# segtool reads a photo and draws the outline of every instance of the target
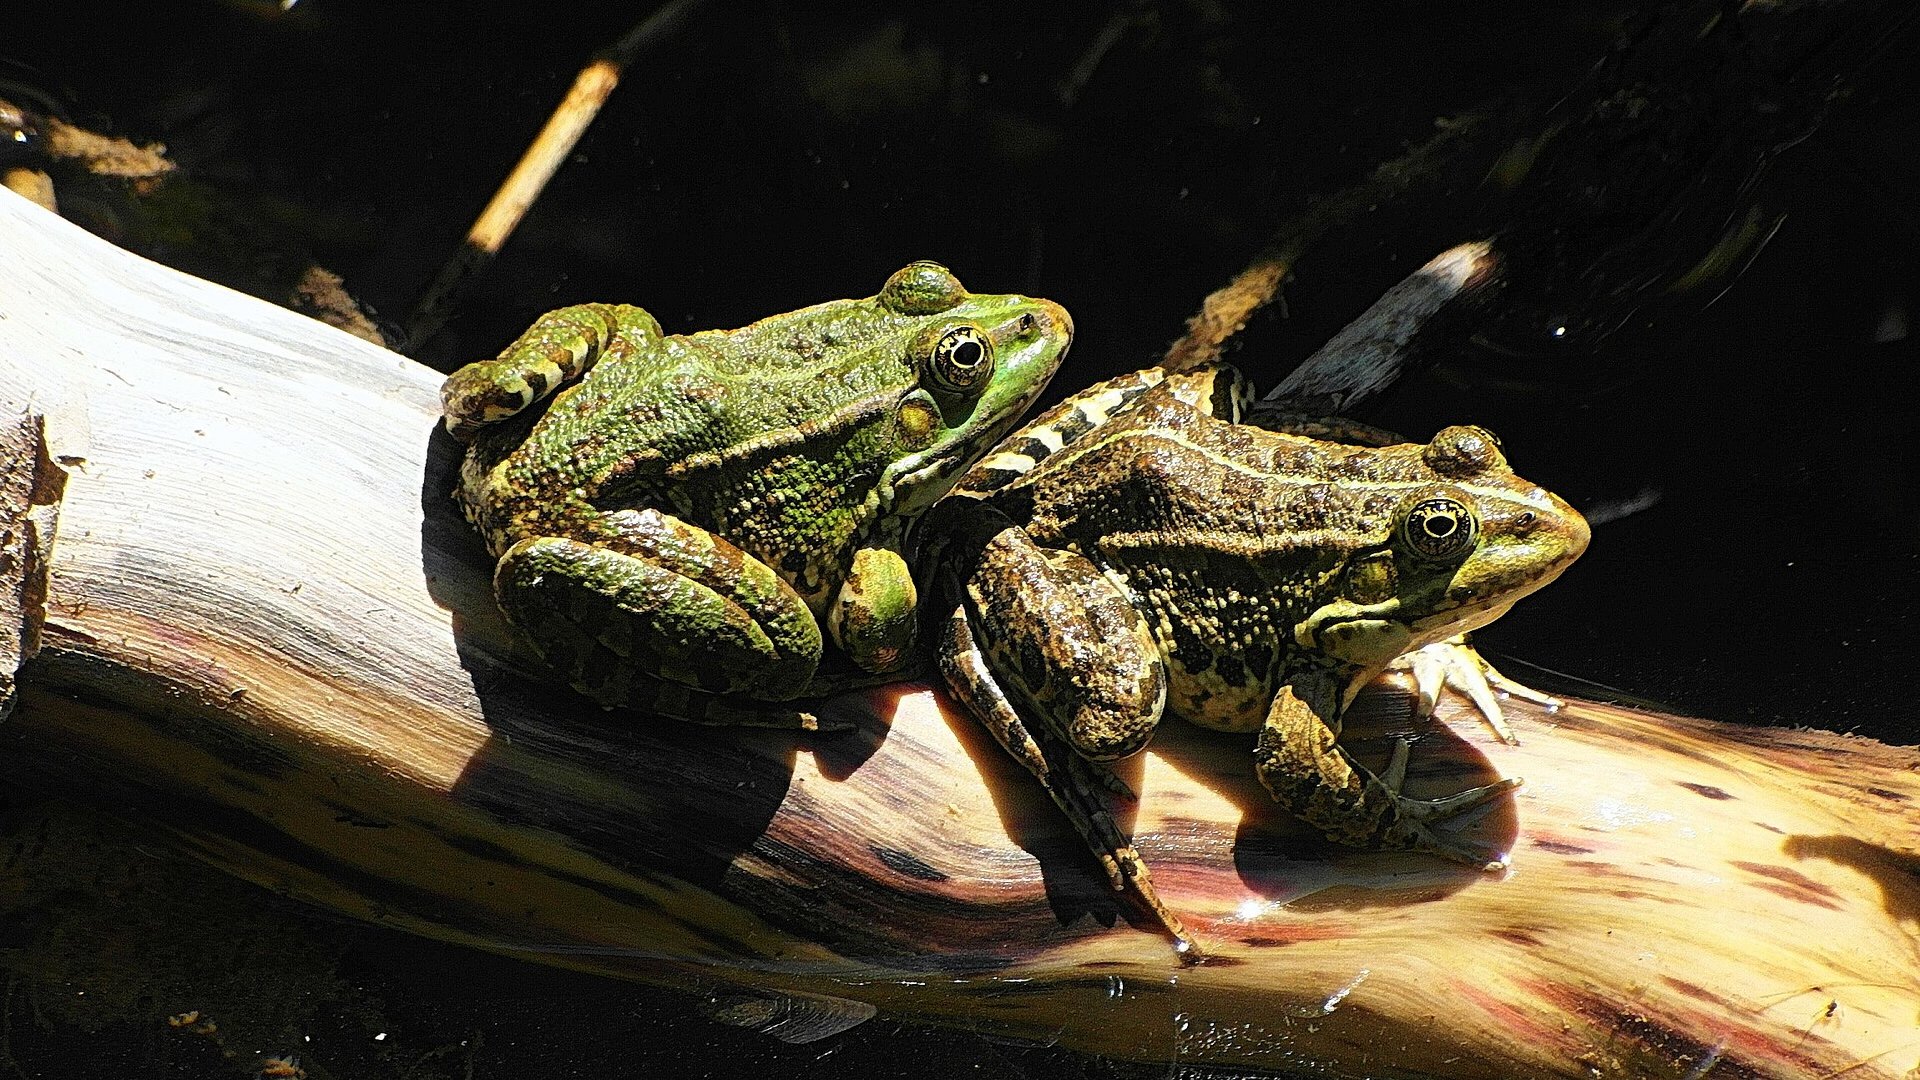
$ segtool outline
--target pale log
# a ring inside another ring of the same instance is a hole
[[[1490,877],[1420,857],[1349,852],[1312,839],[1265,800],[1239,738],[1167,729],[1129,774],[1141,796],[1132,824],[1162,893],[1213,952],[1209,964],[1182,968],[1161,937],[1129,925],[1082,849],[1014,764],[924,686],[897,687],[840,703],[864,722],[853,734],[813,739],[695,730],[600,711],[520,672],[490,598],[484,555],[448,499],[457,448],[435,428],[437,374],[324,325],[142,261],[0,191],[0,419],[44,415],[48,459],[67,473],[63,493],[21,449],[0,475],[28,496],[1,500],[0,550],[44,553],[48,492],[60,498],[37,651],[19,671],[19,705],[0,731],[5,772],[144,821],[220,868],[334,911],[455,942],[632,979],[702,978],[869,1002],[887,1013],[1132,1057],[1373,1077],[1907,1077],[1920,1067],[1920,753],[1818,731],[1760,730],[1579,703],[1551,715],[1513,703],[1520,747],[1499,746],[1470,715],[1419,732],[1414,779],[1437,792],[1504,773],[1528,784],[1473,828],[1513,851],[1513,872]],[[1386,732],[1410,727],[1400,696],[1378,694],[1358,751],[1378,763]],[[38,614],[31,582],[6,589],[24,616]],[[16,576],[39,577],[37,556],[5,555]]]

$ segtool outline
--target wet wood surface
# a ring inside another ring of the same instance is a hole
[[[37,651],[19,670],[19,706],[0,729],[0,766],[10,778],[82,797],[168,832],[184,849],[263,886],[357,918],[509,954],[634,979],[704,978],[871,1003],[884,1013],[1139,1058],[1356,1076],[1909,1076],[1920,1053],[1920,752],[1811,730],[1760,730],[1579,702],[1553,714],[1512,703],[1521,746],[1501,746],[1469,715],[1416,724],[1391,690],[1364,700],[1352,736],[1359,755],[1378,764],[1391,734],[1418,734],[1413,781],[1435,793],[1506,774],[1528,783],[1471,827],[1514,852],[1511,873],[1489,877],[1417,856],[1354,853],[1313,839],[1265,800],[1242,740],[1169,726],[1127,774],[1141,796],[1130,821],[1159,886],[1215,957],[1183,968],[1160,937],[1130,925],[1073,836],[992,742],[927,688],[906,684],[838,702],[862,727],[819,739],[703,731],[605,713],[523,673],[490,599],[485,555],[448,500],[458,448],[437,430],[436,374],[328,327],[123,254],[8,193],[0,193],[0,397],[9,417],[43,415],[48,459],[66,470]]]

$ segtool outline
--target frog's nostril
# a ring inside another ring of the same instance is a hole
[[[1074,332],[1073,320],[1065,308],[1052,301],[1043,301],[1044,309],[1053,321],[1060,335],[1070,342]]]

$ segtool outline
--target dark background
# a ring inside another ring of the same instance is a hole
[[[890,272],[915,257],[945,261],[975,290],[1042,294],[1069,307],[1079,333],[1054,395],[1156,359],[1206,293],[1227,281],[1283,226],[1434,134],[1439,119],[1501,109],[1523,131],[1580,88],[1635,20],[1635,5],[1115,3],[925,5],[713,4],[645,52],[551,189],[441,334],[409,350],[443,369],[493,353],[543,310],[584,299],[641,303],[673,332],[732,325],[829,298],[871,295]],[[1544,689],[1640,702],[1725,720],[1854,731],[1902,744],[1920,741],[1909,681],[1920,653],[1920,512],[1911,446],[1916,348],[1904,328],[1920,298],[1920,108],[1911,29],[1895,24],[1870,47],[1827,56],[1818,120],[1729,198],[1697,185],[1689,219],[1759,207],[1784,221],[1747,272],[1692,296],[1638,306],[1620,332],[1555,348],[1505,329],[1449,351],[1364,418],[1420,438],[1449,423],[1477,422],[1501,434],[1516,470],[1601,517],[1585,559],[1478,639],[1507,672]],[[281,243],[307,250],[385,319],[399,324],[585,59],[650,10],[610,4],[441,6],[308,0],[289,13],[239,0],[136,4],[0,5],[0,97],[43,94],[78,123],[166,146],[193,179],[277,227]],[[595,1076],[666,1067],[681,1075],[918,1076],[931,1067],[975,1076],[1132,1075],[1131,1067],[876,1022],[831,1042],[795,1049],[709,1024],[678,999],[331,924],[312,926],[351,1006],[316,1003],[302,1030],[324,1034],[309,1063],[351,1075]],[[1316,242],[1287,291],[1235,341],[1231,358],[1268,386],[1389,286],[1444,247],[1507,227],[1512,205],[1474,178],[1354,216]],[[29,1075],[229,1075],[233,1066],[198,1041],[22,1013],[9,1004],[10,1053]],[[1569,295],[1564,281],[1517,280],[1508,300]],[[375,1043],[365,1012],[412,1028]],[[1703,252],[1676,233],[1668,259],[1687,266]],[[175,261],[218,277],[217,260],[182,249]]]

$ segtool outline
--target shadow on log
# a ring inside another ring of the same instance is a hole
[[[1511,838],[1514,871],[1494,879],[1417,856],[1352,852],[1313,839],[1266,802],[1241,739],[1167,730],[1128,778],[1142,794],[1132,826],[1160,888],[1216,957],[1183,970],[1157,934],[1128,926],[1074,837],[983,735],[922,686],[896,687],[841,701],[862,728],[818,740],[637,725],[522,675],[491,601],[482,549],[447,500],[456,449],[436,432],[438,375],[341,332],[129,256],[8,194],[0,192],[0,398],[12,418],[44,415],[47,455],[67,472],[36,654],[25,660],[0,749],[6,772],[155,824],[201,858],[269,888],[382,925],[574,968],[653,981],[687,975],[864,1002],[893,1015],[1040,1039],[1116,1056],[1371,1076],[1909,1076],[1920,1064],[1920,753],[1823,732],[1757,730],[1576,702],[1554,715],[1512,704],[1522,746],[1498,746],[1470,716],[1446,728],[1421,725],[1414,784],[1447,791],[1494,773],[1527,777],[1526,788],[1475,826],[1485,839]],[[1355,752],[1376,762],[1410,723],[1399,695],[1376,694],[1354,726]],[[39,539],[0,521],[10,544]],[[33,478],[17,457],[0,476]]]

